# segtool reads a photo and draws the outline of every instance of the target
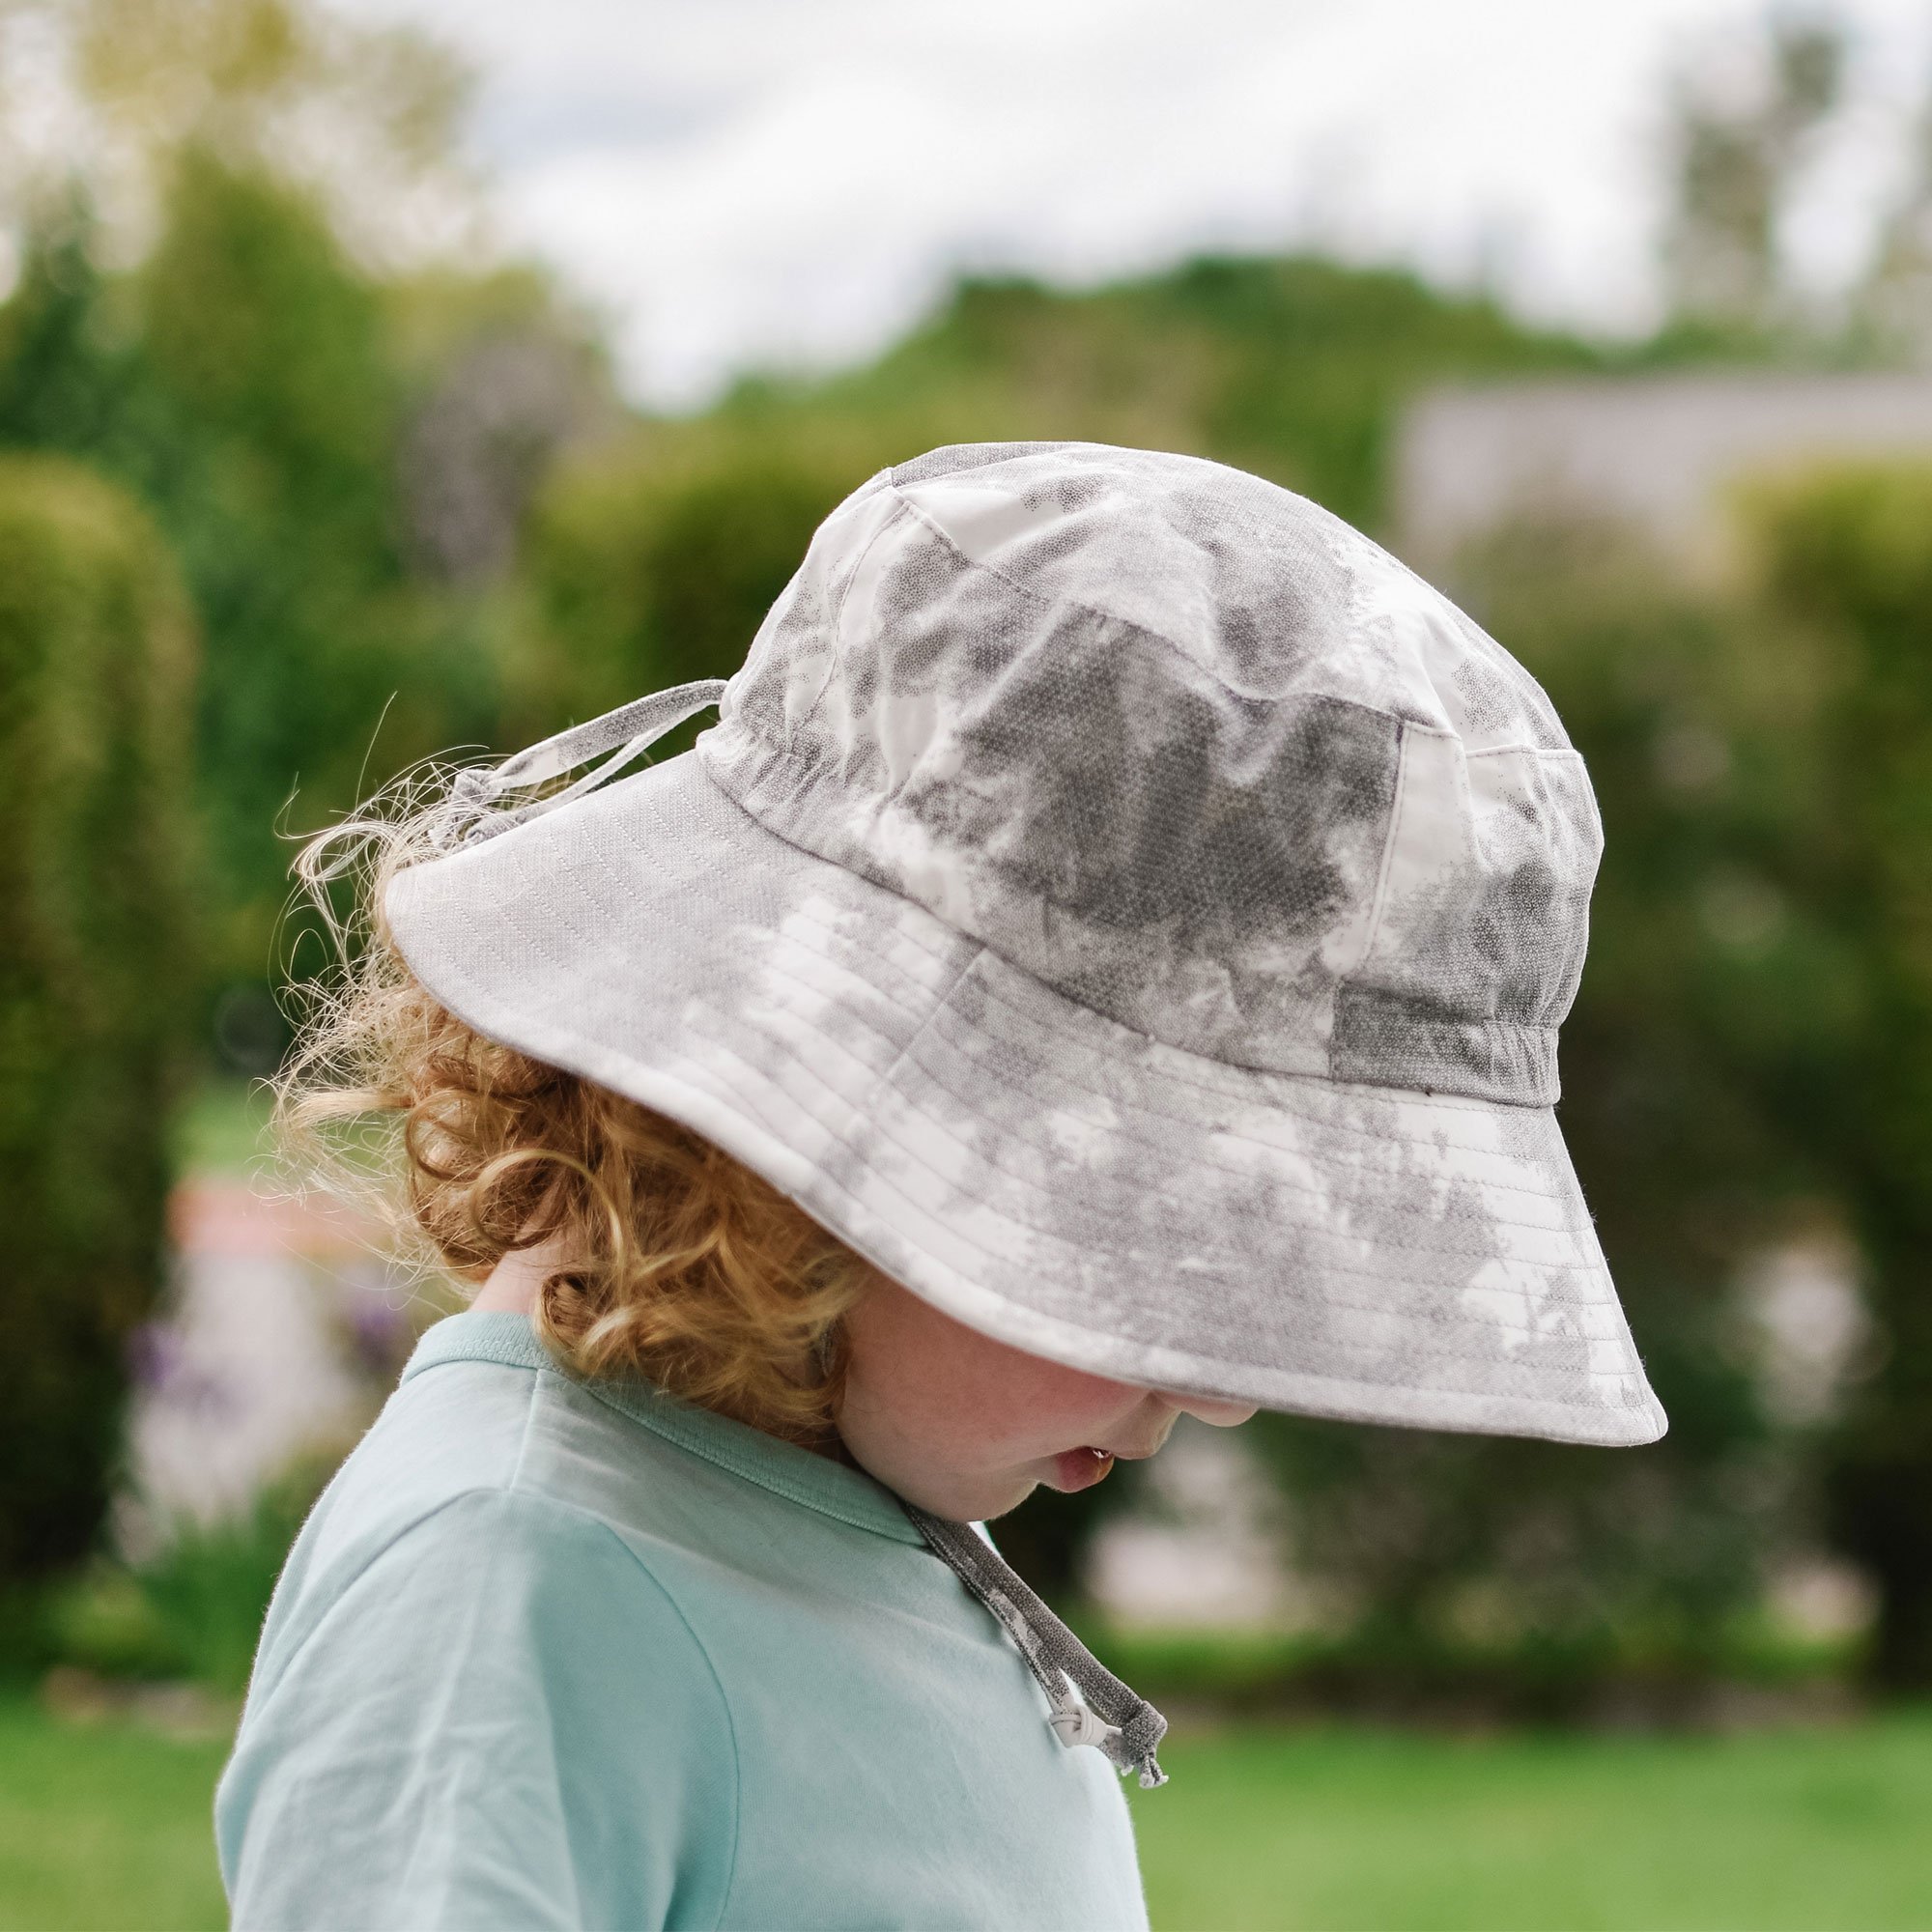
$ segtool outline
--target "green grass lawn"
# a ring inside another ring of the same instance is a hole
[[[209,1817],[213,1781],[227,1751],[223,1744],[177,1742],[120,1720],[80,1726],[49,1718],[37,1704],[15,1693],[0,1699],[0,1928],[13,1932],[176,1932],[184,1928],[219,1928],[227,1919],[213,1861]]]
[[[1833,1729],[1773,1731],[1731,1737],[1516,1736],[1469,1742],[1366,1731],[1246,1731],[1180,1739],[1161,1751],[1171,1785],[1132,1796],[1153,1923],[1166,1932],[1234,1932],[1262,1927],[1328,1932],[1825,1932],[1932,1928],[1932,1713]]]
[[[1179,1738],[1162,1752],[1174,1781],[1160,1792],[1133,1795],[1154,1924],[1164,1932],[1236,1932],[1251,1927],[1376,1932],[1866,1932],[1932,1928],[1932,1713],[1847,1727],[1713,1738],[1510,1737],[1472,1742],[1362,1731],[1244,1731]],[[165,1932],[224,1922],[207,1819],[221,1746],[176,1743],[122,1721],[76,1727],[18,1696],[0,1702],[0,1927],[9,1932]]]

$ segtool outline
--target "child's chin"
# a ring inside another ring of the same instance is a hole
[[[991,1520],[1009,1513],[1025,1501],[1039,1484],[1037,1475],[1016,1473],[1004,1479],[982,1475],[922,1482],[916,1490],[902,1488],[900,1492],[917,1505],[938,1516],[960,1521]]]

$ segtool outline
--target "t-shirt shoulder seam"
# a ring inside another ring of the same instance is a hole
[[[543,1388],[543,1372],[540,1367],[530,1371],[530,1384],[527,1394],[524,1421],[515,1458],[502,1488],[506,1493],[525,1493],[524,1471],[533,1434],[538,1402]]]

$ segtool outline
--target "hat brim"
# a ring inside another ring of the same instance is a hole
[[[435,998],[484,1034],[676,1118],[743,1160],[897,1282],[958,1320],[1028,1351],[1123,1381],[1331,1418],[1611,1445],[1654,1441],[1666,1424],[1642,1370],[1551,1111],[1230,1066],[1160,1044],[1062,997],[904,898],[779,838],[742,810],[689,753],[394,877],[384,908],[401,954]]]

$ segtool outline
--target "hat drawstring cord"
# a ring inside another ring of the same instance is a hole
[[[1049,1724],[1065,1747],[1088,1745],[1100,1748],[1121,1773],[1135,1772],[1143,1788],[1154,1788],[1168,1780],[1154,1753],[1168,1726],[1161,1713],[1105,1668],[973,1526],[936,1517],[900,1498],[901,1506],[927,1544],[1004,1627],[1050,1701]]]
[[[725,679],[698,680],[648,695],[592,720],[574,725],[520,752],[492,769],[470,768],[458,774],[449,790],[444,815],[431,837],[440,851],[478,842],[550,810],[599,786],[637,758],[674,726],[698,712],[718,703],[726,687]],[[604,762],[567,787],[510,810],[497,810],[497,802],[509,793],[526,791],[576,768],[616,747]]]

